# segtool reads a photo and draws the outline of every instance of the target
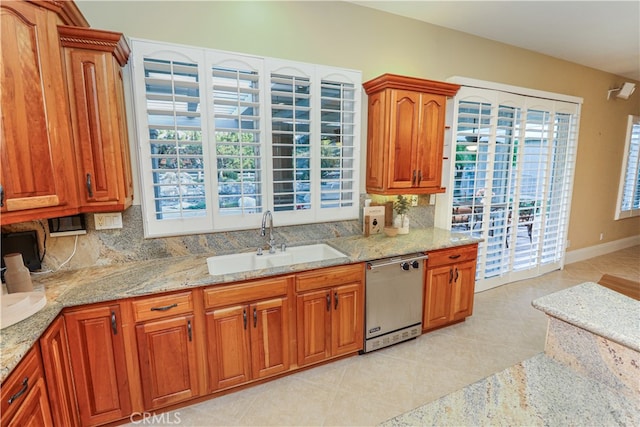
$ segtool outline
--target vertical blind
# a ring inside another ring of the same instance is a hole
[[[479,245],[477,275],[478,289],[485,289],[517,279],[531,276],[559,267],[563,261],[574,172],[579,104],[530,97],[485,89],[463,87],[455,98],[454,123],[455,158],[453,165],[452,201],[450,215],[450,229],[485,239]]]

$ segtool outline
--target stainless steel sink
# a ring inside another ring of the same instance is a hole
[[[326,244],[314,244],[310,245],[291,247],[287,248],[285,252],[279,251],[272,254],[265,252],[260,256],[255,253],[243,253],[215,256],[207,258],[207,262],[209,274],[214,275],[228,274],[249,271],[271,268],[290,265],[314,262],[346,257],[348,256]]]

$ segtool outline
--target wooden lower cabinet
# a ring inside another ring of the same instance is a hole
[[[355,264],[248,281],[66,309],[50,326],[30,352],[2,385],[2,426],[92,426],[123,422],[130,416],[182,404],[205,395],[285,373],[293,369],[359,351],[363,348],[364,308],[364,264]]]
[[[423,316],[423,332],[461,321],[472,314],[475,283],[477,245],[469,245],[429,253],[426,270],[424,311]]]
[[[29,426],[53,426],[53,423],[47,390],[43,373],[40,351],[37,343],[27,354],[3,384],[0,390],[1,427],[14,426],[18,427]]]
[[[156,409],[193,398],[198,396],[198,375],[196,349],[194,339],[194,314],[192,314],[151,321],[136,325],[137,344],[144,405],[146,410]]]
[[[75,427],[80,425],[71,370],[67,336],[63,317],[58,317],[49,327],[39,340],[47,386],[53,421],[55,426]]]
[[[350,265],[317,270],[297,275],[296,284],[297,350],[298,364],[302,366],[319,362],[334,357],[358,351],[363,348],[364,308],[364,270],[362,265]]]
[[[64,317],[68,335],[72,369],[76,390],[76,397],[79,409],[81,424],[85,426],[98,425],[121,419],[130,415],[132,410],[127,367],[120,304],[109,304],[89,307],[75,311],[65,312]]]
[[[183,292],[140,298],[132,301],[133,317],[136,323],[135,331],[144,410],[149,411],[185,401],[199,396],[200,372],[198,361],[199,322],[196,313],[193,294],[198,291]]]
[[[251,283],[216,287],[205,290],[205,319],[206,324],[207,360],[209,375],[209,392],[228,388],[248,382],[288,371],[290,367],[289,297],[292,275],[279,278],[260,280]]]

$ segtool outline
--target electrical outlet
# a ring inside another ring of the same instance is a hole
[[[602,241],[604,237],[604,233],[602,232],[601,231],[599,238],[600,241]]]
[[[94,214],[95,226],[96,230],[111,229],[119,229],[123,228],[122,215],[119,211],[114,213],[98,213]]]

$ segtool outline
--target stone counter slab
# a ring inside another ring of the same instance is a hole
[[[626,397],[592,379],[578,375],[569,368],[542,354],[532,358],[428,404],[391,419],[380,425],[385,427],[408,426],[513,426],[517,425],[538,426],[608,426],[640,426],[640,408],[637,401]]]
[[[206,257],[221,254],[197,255],[166,258],[64,271],[43,275],[33,275],[34,290],[45,291],[48,302],[44,309],[27,319],[0,331],[0,381],[4,381],[26,353],[60,312],[63,308],[102,302],[211,285],[222,284],[350,263],[363,262],[375,259],[423,251],[429,251],[476,243],[481,240],[437,228],[413,229],[409,234],[391,238],[381,235],[367,237],[353,236],[322,241],[346,254],[346,258],[217,276],[209,275],[206,262]]]
[[[532,305],[548,315],[630,348],[636,351],[640,351],[640,302],[592,282],[588,282],[580,285],[556,292],[539,298],[533,301]]]

